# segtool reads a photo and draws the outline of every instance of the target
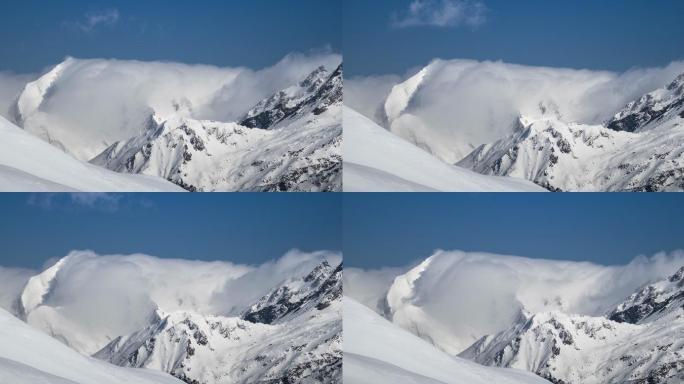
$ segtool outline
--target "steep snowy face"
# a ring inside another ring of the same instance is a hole
[[[385,116],[389,122],[393,121],[399,117],[404,112],[428,73],[431,66],[427,66],[411,77],[402,83],[396,85],[391,89],[390,93],[385,101],[384,106]]]
[[[674,81],[664,88],[658,89],[643,96],[639,99],[628,104],[624,109],[617,113],[607,124],[607,128],[619,131],[638,132],[654,128],[661,124],[667,120],[675,118],[684,118],[684,73],[678,76]]]
[[[605,316],[596,317],[567,314],[559,312],[521,313],[518,321],[513,323],[510,328],[496,334],[483,337],[459,355],[485,365],[503,367],[512,367],[531,371],[555,383],[575,384],[580,383],[679,383],[684,377],[684,332],[684,295],[683,291],[684,266],[672,276],[641,288]]]
[[[341,152],[342,132],[341,113],[342,71],[340,66],[332,75],[321,67],[295,87],[279,92],[258,104],[248,115],[253,115],[239,124],[197,120],[177,115],[164,121],[154,115],[149,118],[142,135],[112,145],[90,162],[118,172],[152,175],[166,179],[190,191],[341,191]]]
[[[273,383],[340,383],[342,359],[341,342],[342,321],[341,306],[341,265],[334,269],[325,261],[303,278],[290,280],[260,299],[244,312],[243,318],[200,315],[188,312],[157,313],[146,327],[132,334],[118,338],[94,355],[98,358],[126,367],[144,367],[165,371],[190,384],[209,384],[266,382]]]
[[[667,279],[648,285],[633,294],[620,304],[612,311],[607,316],[612,320],[623,323],[640,324],[650,322],[665,316],[673,312],[678,312],[681,314],[684,309],[684,266]]]

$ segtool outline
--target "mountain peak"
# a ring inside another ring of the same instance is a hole
[[[684,103],[684,72],[675,78],[672,82],[665,87],[655,90],[644,95],[639,99],[629,103],[624,109],[615,114],[613,118],[606,124],[606,127],[618,131],[639,132],[653,128],[655,123],[659,124],[670,119],[682,118]]]
[[[340,301],[342,294],[342,264],[333,269],[327,261],[323,261],[304,277],[297,279],[291,279],[262,297],[247,310],[241,317],[245,320],[256,323],[271,324],[281,322],[285,319],[289,319],[305,311],[314,309],[322,310],[328,307],[334,301]]]
[[[312,112],[317,115],[326,110],[330,104],[342,101],[342,63],[331,75],[323,66],[317,68],[296,86],[290,87],[279,91],[258,103],[251,109],[247,113],[239,124],[250,128],[271,129],[277,128],[286,120]]]
[[[667,278],[647,285],[634,293],[621,303],[612,311],[608,315],[611,320],[635,324],[640,324],[653,321],[675,311],[680,311],[684,310],[684,266]]]

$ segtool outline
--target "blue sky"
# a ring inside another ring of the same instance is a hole
[[[305,251],[324,250],[341,251],[341,194],[254,194],[250,193],[184,194],[69,194],[21,194],[3,193],[0,199],[0,242],[2,246],[0,266],[40,268],[49,258],[65,256],[72,249],[91,249],[101,254],[124,253],[144,253],[155,256],[205,260],[227,260],[239,263],[256,264],[279,257],[294,247]]]
[[[328,46],[337,53],[341,48],[341,0],[263,0],[241,1],[205,0],[189,1],[137,0],[77,0],[63,1],[23,0],[3,3],[0,19],[0,69],[21,73],[37,72],[60,61],[67,55],[82,58],[105,58],[176,61],[224,66],[244,66],[260,68],[272,65],[288,53],[324,49]]]
[[[411,11],[409,6],[417,0],[345,0],[343,28],[344,40],[345,70],[348,75],[402,74],[413,68],[426,65],[433,58],[462,58],[482,60],[499,60],[521,64],[623,71],[630,68],[660,66],[684,57],[684,24],[681,19],[684,14],[684,1],[674,0],[625,1],[591,0],[558,1],[540,0],[513,1],[509,0],[421,0],[423,5]]]
[[[582,193],[556,194],[508,194],[466,193],[424,194],[411,193],[407,194],[345,194],[343,211],[344,251],[345,266],[372,268],[387,266],[405,266],[427,257],[436,249],[478,251],[542,258],[587,261],[610,265],[626,263],[641,254],[649,256],[660,251],[669,251],[684,248],[684,194]]]

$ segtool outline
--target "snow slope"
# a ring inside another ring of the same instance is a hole
[[[369,119],[349,108],[344,107],[344,185],[345,191],[391,192],[396,191],[541,191],[544,190],[528,182],[519,179],[484,176],[465,169],[447,164],[425,151],[382,128]]]
[[[153,192],[168,191],[182,191],[182,189],[162,179],[156,177],[133,175],[124,175],[81,162],[59,149],[23,130],[0,116],[0,183],[0,191],[35,191],[39,192],[48,191],[84,191],[88,192],[103,191],[111,192],[116,191],[149,191]]]
[[[16,384],[119,384],[123,383],[140,384],[167,384],[180,383],[182,382],[166,374],[149,370],[122,368],[80,354],[41,332],[34,329],[0,308],[0,338],[4,342],[0,343],[0,382]]]
[[[432,345],[391,323],[368,308],[345,296],[344,306],[345,341],[344,346],[344,382],[352,384],[407,383],[434,384],[464,384],[493,383],[502,384],[525,383],[549,383],[543,379],[521,371],[510,369],[495,369],[487,368],[463,359],[452,357],[437,349]]]

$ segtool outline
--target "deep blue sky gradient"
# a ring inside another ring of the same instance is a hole
[[[626,263],[641,254],[649,256],[657,252],[684,249],[684,194],[586,193],[549,194],[446,193],[424,194],[417,193],[395,194],[348,194],[344,196],[343,221],[345,266],[372,268],[387,266],[405,266],[429,256],[436,249],[480,251],[540,258],[588,261],[609,265]]]
[[[227,260],[239,263],[257,264],[280,257],[293,247],[306,251],[323,250],[341,251],[341,194],[276,194],[232,193],[172,194],[152,193],[123,194],[116,205],[104,202],[91,206],[73,203],[68,194],[49,195],[2,193],[0,197],[0,266],[39,268],[50,258],[64,256],[72,249],[91,249],[101,254],[124,253],[142,253],[162,257],[208,260]]]
[[[65,1],[24,0],[3,2],[0,14],[0,70],[10,70],[17,73],[33,73],[60,62],[64,57],[157,60],[261,68],[272,65],[288,53],[324,49],[328,46],[337,53],[341,48],[341,12],[342,0],[249,0],[199,0],[191,1],[141,0],[71,0]],[[77,26],[85,24],[86,15],[115,9],[119,14],[118,22],[110,25],[101,24],[88,31]]]
[[[509,0],[481,0],[489,10],[486,22],[477,28],[463,27],[440,28],[427,26],[398,29],[390,26],[391,16],[394,12],[405,10],[412,0],[344,0],[343,23],[345,70],[348,76],[378,74],[402,74],[413,68],[426,65],[433,58],[454,59],[501,60],[512,63],[561,67],[614,70],[621,71],[635,67],[662,66],[674,60],[684,59],[684,0],[584,0],[562,1],[536,0],[513,1]]]

